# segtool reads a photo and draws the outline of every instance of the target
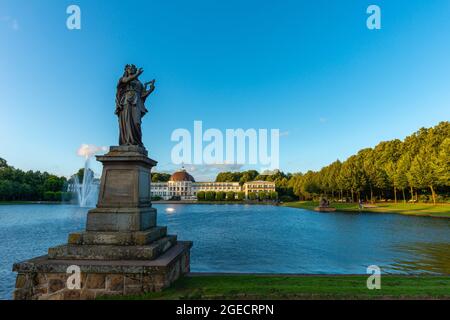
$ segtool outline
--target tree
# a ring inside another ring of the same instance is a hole
[[[152,173],[151,178],[152,176],[152,182],[168,182],[170,180],[171,176],[170,174],[164,173],[160,173],[154,172],[156,173]]]
[[[402,156],[397,163],[395,175],[395,180],[397,184],[397,186],[402,192],[403,197],[403,201],[406,203],[405,189],[407,189],[409,184],[408,178],[408,174],[411,165],[409,155],[406,153],[402,155]]]
[[[267,193],[263,191],[262,191],[258,193],[258,197],[260,201],[264,201],[267,200]]]
[[[276,192],[271,192],[270,195],[270,199],[274,201],[278,200],[278,193]]]
[[[5,159],[1,158],[0,159],[0,169],[3,168],[8,167],[7,162]]]
[[[234,201],[236,197],[236,196],[235,192],[231,191],[229,192],[227,192],[226,195],[226,200],[229,201]]]
[[[204,191],[200,191],[197,193],[197,197],[198,201],[204,201],[205,199],[205,193]]]
[[[245,199],[245,193],[243,192],[238,192],[237,195],[237,200],[242,201]]]
[[[416,185],[420,188],[430,188],[432,195],[433,203],[436,204],[436,193],[435,191],[436,183],[438,179],[436,173],[436,167],[432,165],[432,162],[437,162],[436,156],[432,154],[429,150],[423,149],[414,159],[411,166],[411,174],[414,181]]]
[[[216,193],[213,191],[207,191],[205,194],[205,200],[208,201],[214,201],[216,198]]]
[[[256,200],[257,198],[257,197],[256,193],[252,192],[249,192],[248,195],[248,199],[252,201]]]
[[[222,192],[220,191],[216,193],[216,195],[215,200],[218,201],[223,201],[225,200],[225,196],[226,196],[225,192]]]

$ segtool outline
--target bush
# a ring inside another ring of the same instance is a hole
[[[237,195],[237,200],[242,201],[245,199],[245,193],[243,192],[238,192]]]
[[[150,199],[153,201],[159,201],[163,200],[162,197],[158,196],[154,196]]]
[[[248,199],[253,201],[257,199],[257,197],[256,193],[250,192],[248,194]]]
[[[223,192],[217,192],[216,195],[216,199],[214,200],[218,201],[222,201],[225,200],[226,194]]]
[[[278,198],[278,192],[271,192],[270,195],[270,199],[274,201],[276,201]]]
[[[205,193],[205,200],[208,201],[214,201],[216,197],[216,193],[213,191],[209,191]]]
[[[204,191],[199,191],[197,194],[197,200],[200,201],[205,201],[205,197],[206,195]]]
[[[229,201],[235,201],[236,196],[235,192],[231,191],[232,192],[227,192],[226,196],[226,200]]]
[[[56,197],[55,192],[51,191],[46,191],[44,194],[44,200],[47,201],[55,201]]]
[[[292,202],[296,200],[292,197],[288,195],[282,195],[284,196],[280,196],[279,200],[283,202]]]
[[[258,195],[259,200],[262,201],[266,200],[268,198],[267,193],[262,191],[263,192],[259,192]]]

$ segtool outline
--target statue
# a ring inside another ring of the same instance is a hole
[[[119,141],[120,146],[126,145],[130,146],[130,145],[143,147],[141,126],[142,118],[148,111],[145,106],[145,102],[148,97],[155,89],[155,80],[142,84],[138,78],[143,72],[142,68],[137,69],[135,65],[126,65],[123,76],[121,77],[117,86],[116,101],[116,108],[115,113],[118,117],[120,134]]]

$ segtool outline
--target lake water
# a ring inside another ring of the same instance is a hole
[[[176,234],[180,240],[193,240],[194,244],[191,254],[191,271],[196,272],[246,272],[269,273],[337,274],[365,274],[368,265],[379,265],[384,273],[429,273],[450,275],[450,220],[403,216],[391,214],[371,214],[317,213],[305,210],[281,207],[246,205],[154,205],[158,210],[159,225],[168,225],[169,233]],[[15,276],[11,271],[13,263],[45,254],[49,247],[65,243],[70,232],[84,229],[87,210],[67,205],[0,205],[0,299],[11,299]],[[170,213],[167,208],[174,208]]]

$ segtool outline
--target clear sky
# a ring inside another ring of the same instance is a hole
[[[382,140],[402,138],[423,126],[428,127],[450,118],[450,0],[368,1],[361,0],[255,1],[231,0],[209,1],[125,1],[1,0],[0,5],[0,156],[17,168],[46,171],[68,176],[81,167],[83,161],[75,152],[82,143],[108,146],[117,144],[118,129],[114,108],[115,87],[126,63],[133,63],[146,69],[142,80],[157,79],[157,89],[147,102],[150,111],[143,123],[143,138],[151,157],[159,161],[158,171],[174,170],[169,154],[175,143],[170,141],[171,132],[178,128],[192,129],[194,120],[202,120],[205,128],[231,129],[240,128],[278,128],[283,133],[280,139],[280,161],[282,170],[292,172],[319,169],[338,158],[343,160],[363,147],[372,147]],[[366,10],[369,4],[378,4],[382,11],[382,31],[369,31],[366,26]],[[82,9],[82,30],[69,31],[66,27],[66,8],[73,3]],[[199,180],[213,176],[211,168],[196,168],[192,173]]]

